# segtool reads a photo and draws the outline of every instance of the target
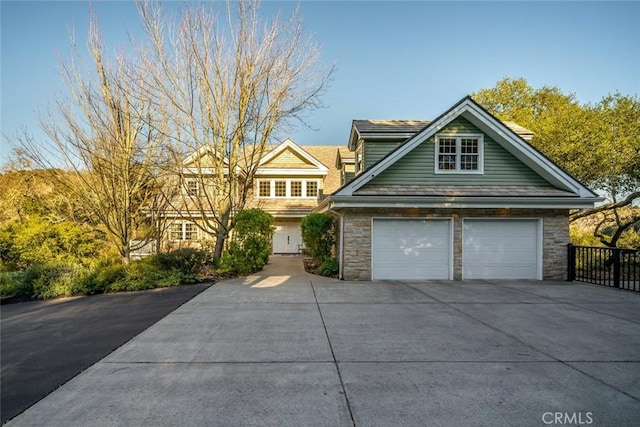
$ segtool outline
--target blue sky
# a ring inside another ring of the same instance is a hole
[[[286,134],[302,145],[346,145],[352,119],[432,119],[469,93],[493,86],[504,77],[525,77],[532,86],[553,85],[566,92],[573,92],[581,102],[596,102],[602,97],[617,90],[627,95],[640,95],[640,26],[636,23],[640,12],[640,2],[351,2],[303,1],[301,7],[305,27],[322,47],[324,62],[336,66],[334,79],[323,100],[327,107],[309,115],[309,124],[316,130],[292,129]],[[67,57],[69,50],[69,33],[73,28],[80,47],[84,46],[90,3],[82,1],[13,2],[2,0],[0,4],[1,22],[1,124],[3,135],[10,136],[24,126],[40,139],[36,118],[64,89],[58,75],[58,56]],[[127,44],[127,32],[140,35],[140,24],[134,3],[100,0],[92,5],[109,48],[116,50]],[[268,1],[263,6],[264,13],[288,12],[296,3]],[[3,136],[0,149],[0,164],[10,154],[7,139]],[[179,7],[181,3],[173,2],[168,7]]]

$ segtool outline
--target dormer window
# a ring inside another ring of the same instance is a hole
[[[436,140],[435,173],[454,173],[483,174],[483,135],[466,135],[437,135]]]

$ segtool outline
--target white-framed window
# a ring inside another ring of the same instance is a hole
[[[276,180],[275,183],[274,188],[275,192],[274,197],[286,197],[287,195],[287,181],[285,180]]]
[[[290,181],[290,197],[298,198],[302,197],[302,181]]]
[[[188,178],[186,179],[185,180],[185,191],[187,195],[192,196],[198,196],[200,192],[200,184],[197,178]]]
[[[175,222],[170,225],[170,240],[198,240],[198,229],[196,225],[191,222]]]
[[[318,195],[318,182],[316,181],[306,181],[306,197],[317,197]]]
[[[357,174],[363,170],[363,161],[362,148],[360,147],[356,150],[355,155],[355,173]]]
[[[436,135],[435,158],[435,173],[450,173],[483,174],[483,135],[479,134],[460,134],[458,135]]]
[[[183,224],[181,223],[172,223],[169,230],[170,232],[170,240],[182,240],[183,234]]]
[[[258,179],[257,190],[258,198],[317,198],[320,184],[318,179]]]
[[[271,182],[269,181],[259,181],[259,197],[270,197],[271,193]]]

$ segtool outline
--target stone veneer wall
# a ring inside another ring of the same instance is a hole
[[[492,217],[517,218],[543,218],[543,279],[548,280],[566,280],[566,247],[569,242],[569,229],[568,210],[526,209],[400,209],[381,208],[373,209],[344,210],[344,239],[343,278],[347,280],[371,280],[371,229],[372,217],[435,218],[454,218],[454,280],[462,280],[462,218]]]

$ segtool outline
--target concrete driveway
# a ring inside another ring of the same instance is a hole
[[[540,282],[493,283],[480,281],[459,283],[344,282],[308,275],[302,271],[299,257],[274,257],[262,274],[221,282],[206,290],[14,419],[9,425],[100,426],[105,425],[175,426],[225,425],[252,426],[455,426],[460,425],[517,426],[569,425],[636,426],[640,417],[640,294],[589,285]]]

